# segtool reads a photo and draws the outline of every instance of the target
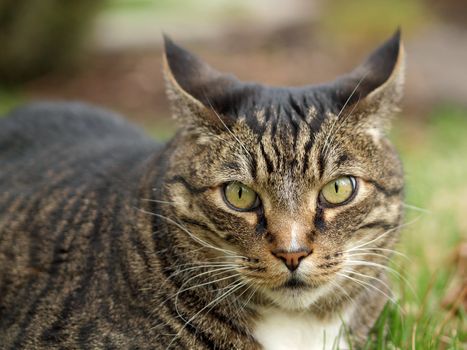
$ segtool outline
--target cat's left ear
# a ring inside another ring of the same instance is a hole
[[[163,58],[163,71],[166,84],[167,94],[172,106],[173,113],[175,118],[181,120],[184,125],[198,127],[203,126],[211,128],[216,127],[222,128],[228,125],[232,122],[227,116],[223,115],[219,107],[224,102],[226,96],[230,94],[240,86],[239,82],[234,76],[221,73],[212,68],[196,56],[174,43],[171,39],[164,35],[164,44],[165,52]]]
[[[349,74],[337,79],[332,85],[338,103],[343,111],[354,115],[367,116],[375,122],[384,126],[386,125],[390,115],[397,111],[399,103],[402,97],[405,74],[405,58],[403,46],[401,40],[400,30],[397,30],[395,34],[372,53],[368,57],[365,62],[358,67]]]

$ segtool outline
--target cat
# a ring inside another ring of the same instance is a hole
[[[159,144],[121,118],[108,111],[81,103],[39,102],[16,108],[0,121],[0,344],[2,349],[331,349],[362,345],[385,303],[392,298],[386,275],[387,264],[399,235],[404,187],[402,164],[386,135],[392,115],[398,110],[404,78],[404,53],[399,30],[353,71],[327,84],[285,88],[240,82],[234,76],[220,73],[166,37],[163,71],[173,112],[181,127],[167,144]]]

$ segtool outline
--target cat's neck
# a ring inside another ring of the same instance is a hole
[[[254,338],[262,345],[265,350],[312,349],[347,349],[348,328],[346,325],[350,319],[352,311],[352,306],[347,306],[338,316],[337,314],[323,319],[311,312],[286,310],[275,307],[265,307],[258,310],[258,318],[254,326]]]

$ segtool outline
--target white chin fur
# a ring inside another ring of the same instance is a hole
[[[260,311],[260,316],[256,322],[253,331],[253,335],[257,341],[261,344],[264,350],[322,350],[349,349],[342,326],[343,321],[347,325],[352,311],[351,307],[343,311],[342,318],[338,317],[333,317],[327,320],[323,320],[316,318],[313,314],[302,311],[298,311],[282,310],[278,308],[265,308]]]
[[[309,289],[300,289],[302,288],[293,289],[265,290],[264,293],[277,307],[287,310],[296,311],[305,310],[307,309],[320,298],[324,295],[330,292],[331,288],[328,284],[317,288]]]

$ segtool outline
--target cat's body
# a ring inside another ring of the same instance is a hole
[[[185,118],[185,126],[167,145],[160,145],[109,112],[79,104],[36,104],[18,109],[0,122],[0,349],[98,348],[149,349],[331,349],[335,342],[345,349],[349,340],[362,343],[390,293],[385,281],[384,264],[397,237],[397,228],[401,221],[402,174],[398,159],[379,127],[383,122],[368,122],[365,114],[386,116],[391,108],[379,102],[399,94],[398,85],[374,92],[393,78],[399,55],[398,35],[382,48],[392,54],[381,74],[365,81],[354,75],[336,90],[334,85],[311,88],[280,89],[248,84],[244,86],[227,76],[220,76],[168,41],[166,71],[169,93],[178,117]],[[356,176],[352,196],[338,205],[322,205],[322,186],[338,175]],[[257,203],[251,210],[237,210],[226,202],[225,186],[233,181],[255,188]],[[205,89],[211,73],[214,77],[212,91]],[[348,257],[359,257],[346,267]],[[341,114],[348,119],[338,125]]]
[[[151,203],[145,200],[153,195],[159,172],[164,172],[164,161],[157,161],[163,150],[160,146],[117,116],[103,110],[81,104],[61,103],[41,104],[22,107],[0,122],[1,157],[0,194],[0,233],[0,348],[114,348],[131,348],[140,349],[165,348],[183,324],[178,318],[171,299],[166,304],[163,299],[178,291],[176,287],[162,284],[162,280],[178,269],[167,248],[174,238],[167,238],[166,225],[154,223],[158,219],[142,212],[151,210]],[[189,326],[181,341],[173,342],[174,348],[211,348],[215,343]],[[218,325],[211,331],[223,332],[230,339],[220,342],[228,348],[241,346],[226,316],[220,312]],[[182,309],[185,302],[199,303],[203,301],[202,294],[194,294],[179,303]],[[165,315],[171,315],[175,323],[164,326]],[[157,225],[163,226],[151,237]]]

